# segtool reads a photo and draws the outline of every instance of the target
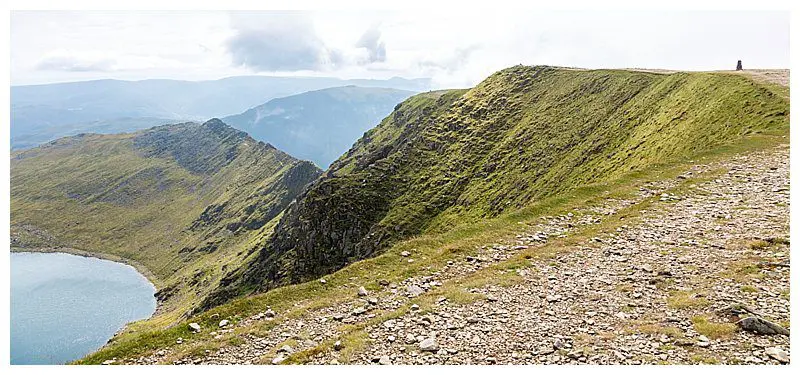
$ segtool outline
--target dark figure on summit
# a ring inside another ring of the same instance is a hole
[[[737,61],[736,71],[740,71],[743,70],[742,63],[742,61],[740,60]]]

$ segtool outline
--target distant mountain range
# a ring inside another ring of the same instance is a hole
[[[203,121],[213,117],[221,117],[237,114],[276,98],[327,88],[354,85],[362,87],[379,87],[418,92],[427,90],[430,85],[430,79],[412,79],[394,78],[386,80],[343,79],[318,77],[289,77],[242,76],[209,81],[151,80],[134,81],[104,80],[11,87],[11,149],[28,148],[61,137],[85,132],[112,133],[135,131],[170,122],[187,121]]]
[[[324,169],[350,148],[357,139],[391,113],[394,107],[415,93],[411,91],[386,88],[377,88],[346,86],[313,91],[287,97],[275,99],[237,115],[223,118],[224,122],[248,133],[255,139],[267,142],[297,158],[312,161],[318,166]]]

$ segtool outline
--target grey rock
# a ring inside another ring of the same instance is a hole
[[[191,331],[196,333],[201,331],[201,328],[199,324],[197,323],[189,323],[189,325],[188,326]]]
[[[420,295],[424,293],[424,290],[420,287],[416,285],[411,285],[407,286],[407,291],[411,297],[415,297]]]
[[[777,334],[789,336],[789,332],[786,328],[759,317],[748,317],[738,321],[737,324],[744,330],[766,335],[777,335]]]
[[[418,344],[421,351],[431,352],[435,352],[438,351],[438,345],[435,339],[433,338],[427,338]]]
[[[369,294],[367,290],[362,286],[360,286],[358,290],[358,296],[367,296]]]
[[[392,363],[390,357],[386,355],[382,356],[381,356],[378,362],[381,365],[391,365]]]
[[[282,355],[278,355],[278,356],[274,358],[271,362],[273,365],[277,365],[285,361],[286,359],[287,358]]]
[[[780,348],[776,347],[771,347],[767,349],[766,348],[765,352],[768,356],[777,360],[782,363],[789,363],[790,359],[788,353]]]

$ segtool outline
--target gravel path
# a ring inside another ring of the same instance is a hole
[[[235,323],[237,327],[258,326],[276,318],[274,327],[239,336],[240,343],[193,357],[176,358],[169,347],[153,355],[123,362],[135,364],[170,363],[180,364],[281,363],[294,352],[318,349],[306,359],[311,364],[353,363],[408,364],[630,364],[648,363],[681,364],[693,363],[774,364],[789,362],[789,337],[785,335],[764,335],[740,329],[742,317],[757,316],[785,327],[789,320],[789,147],[782,147],[710,165],[699,165],[677,179],[642,185],[638,198],[627,200],[607,200],[603,206],[584,208],[563,216],[542,218],[542,223],[519,235],[514,243],[483,245],[478,255],[451,262],[447,267],[391,285],[339,305],[313,311],[298,318],[271,317],[262,313]],[[511,286],[488,285],[463,291],[483,297],[462,305],[440,297],[431,308],[416,309],[411,298],[440,289],[525,250],[546,245],[552,239],[565,236],[588,225],[597,224],[622,209],[652,197],[656,202],[611,234],[602,235],[557,253],[554,258],[532,258],[524,267],[513,270],[522,279]],[[728,171],[715,179],[690,186],[675,196],[662,192],[677,185],[683,178],[721,168]],[[350,349],[342,331],[360,324],[362,346]],[[221,340],[233,330],[227,327],[211,334]],[[381,316],[394,312],[397,316],[388,320]]]

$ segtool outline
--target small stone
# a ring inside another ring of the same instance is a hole
[[[192,332],[196,333],[201,331],[201,328],[199,324],[197,323],[189,323],[188,327]]]
[[[407,251],[402,251],[400,254],[401,256],[406,257],[410,256],[411,254]]]
[[[419,305],[415,304],[412,304],[410,308],[412,311],[416,311],[420,309]]]
[[[787,352],[778,347],[771,347],[767,349],[766,348],[765,352],[768,356],[777,360],[782,363],[789,363],[790,359]]]
[[[102,365],[111,365],[115,363],[116,361],[113,359],[108,359],[110,360],[106,360],[102,362]]]
[[[366,309],[362,307],[358,307],[360,308],[357,308],[352,311],[352,315],[360,315],[365,313],[366,311]]]
[[[416,285],[411,285],[407,286],[407,291],[411,297],[415,297],[420,295],[424,293],[424,290],[420,287]]]
[[[285,353],[289,353],[289,354],[293,353],[293,350],[291,346],[287,345],[283,345],[278,351],[278,353],[282,353],[281,352]]]
[[[377,305],[378,303],[378,299],[373,297],[368,299],[368,303],[370,303],[372,305]]]
[[[378,362],[381,365],[390,365],[392,364],[391,360],[389,356],[383,355],[385,356],[381,356]]]
[[[268,308],[265,312],[265,317],[269,318],[273,318],[277,315],[276,314],[271,308]]]
[[[421,351],[434,352],[438,351],[438,345],[435,340],[434,338],[427,338],[420,342],[419,347]]]
[[[491,364],[495,364],[497,361],[498,360],[494,357],[486,357],[486,361]]]
[[[225,319],[224,319],[220,321],[218,325],[221,328],[227,326],[229,324],[229,320]]]
[[[286,357],[280,355],[276,357],[270,362],[274,365],[277,365],[285,361]]]
[[[328,282],[324,279],[319,279],[319,281],[321,284],[325,284]]]
[[[358,290],[358,296],[367,296],[369,294],[367,290],[362,286],[360,286]]]
[[[409,333],[408,335],[407,333],[405,340],[406,344],[412,344],[416,342],[417,340],[415,336],[413,334]]]
[[[334,344],[333,346],[334,350],[338,351],[342,349],[343,347],[343,345],[340,340],[339,342],[338,339]]]
[[[389,335],[387,338],[388,341],[390,342],[394,342],[396,339],[396,337],[392,335]]]

